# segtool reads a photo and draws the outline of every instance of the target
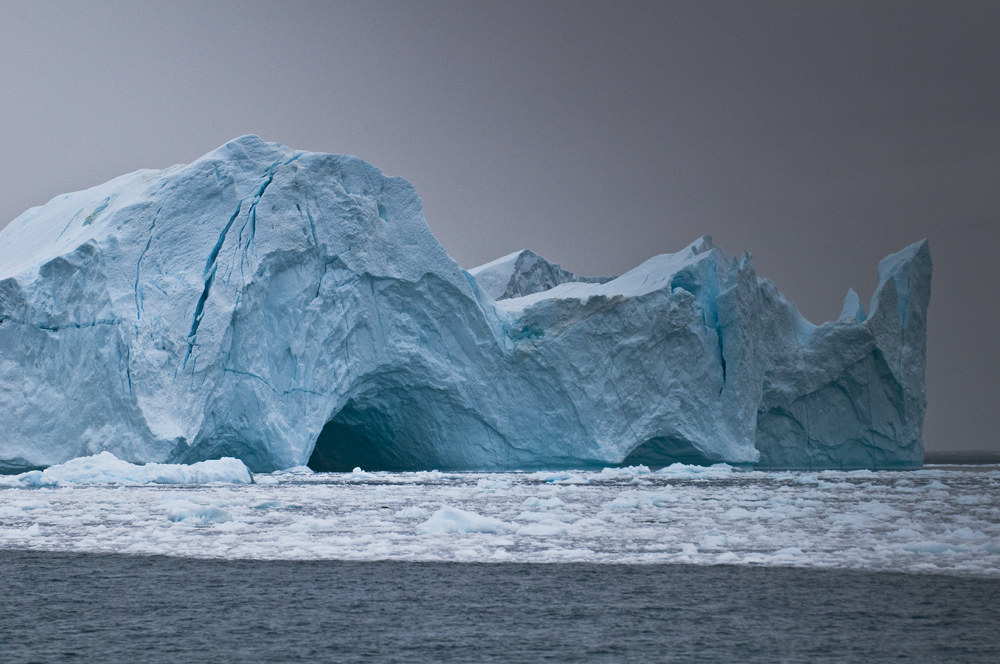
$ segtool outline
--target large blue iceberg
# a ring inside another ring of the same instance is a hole
[[[772,468],[913,468],[921,466],[926,315],[932,266],[926,242],[916,243],[880,262],[878,287],[867,315],[852,290],[838,320],[815,327],[769,281],[757,277],[749,254],[731,259],[706,236],[675,254],[657,256],[618,278],[580,278],[530,252],[519,252],[466,273],[450,258],[428,229],[414,187],[353,157],[295,151],[247,135],[188,165],[136,172],[30,209],[0,232],[0,470],[21,472],[107,451],[130,462],[185,463],[236,456],[257,472],[308,464],[320,470],[515,469],[718,462]]]

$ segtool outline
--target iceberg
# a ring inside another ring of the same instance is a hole
[[[313,470],[486,470],[730,464],[774,468],[913,468],[922,465],[925,334],[932,264],[925,240],[883,259],[869,315],[851,290],[839,320],[815,327],[770,282],[757,276],[749,253],[731,259],[706,236],[674,254],[656,256],[620,277],[579,277],[526,250],[464,272],[430,233],[413,185],[350,156],[303,152],[245,135],[187,165],[135,172],[28,210],[0,232],[0,471],[21,473],[108,451],[128,463],[188,464],[232,456],[257,473],[308,465]]]

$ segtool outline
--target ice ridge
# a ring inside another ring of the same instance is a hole
[[[475,278],[480,287],[496,300],[509,299],[546,291],[564,283],[576,282],[585,283],[606,283],[615,277],[589,277],[576,275],[545,259],[532,251],[525,249],[508,255],[468,271]]]
[[[0,232],[0,470],[25,472],[108,451],[131,463],[190,463],[233,456],[256,473],[305,465],[321,470],[546,469],[685,463],[795,468],[913,468],[922,465],[925,331],[932,265],[925,240],[881,261],[878,286],[867,315],[851,290],[839,320],[814,326],[768,281],[757,277],[750,254],[731,259],[706,236],[677,253],[657,256],[617,278],[581,278],[526,250],[464,273],[429,231],[414,187],[354,157],[297,151],[245,135],[185,166],[136,172],[28,210]]]

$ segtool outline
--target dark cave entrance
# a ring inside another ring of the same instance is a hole
[[[425,433],[427,413],[408,408],[406,402],[394,404],[395,408],[376,407],[349,402],[323,428],[317,439],[314,449],[307,464],[312,470],[319,472],[349,472],[358,467],[366,471],[405,471],[426,469],[428,463],[433,462],[426,444],[420,444],[430,438]]]
[[[691,465],[708,466],[722,461],[711,458],[699,450],[689,441],[685,439],[672,437],[657,437],[642,443],[625,458],[620,465],[625,466],[644,465],[654,470],[676,463]]]
[[[385,462],[382,457],[380,441],[364,430],[339,422],[334,419],[326,424],[320,434],[307,465],[311,469],[318,472],[349,472],[358,467],[368,470],[387,470]]]

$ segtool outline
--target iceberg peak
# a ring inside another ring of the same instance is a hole
[[[469,270],[469,274],[473,276],[481,288],[495,300],[502,300],[521,297],[547,291],[565,283],[603,283],[610,281],[613,277],[587,277],[576,275],[547,260],[530,250],[524,249],[512,253],[483,265]]]
[[[866,315],[860,301],[858,294],[851,288],[849,288],[844,301],[841,313],[838,320],[847,323],[861,323],[866,319]]]
[[[700,238],[691,244],[688,248],[692,255],[699,255],[715,248],[711,235],[705,235]]]

